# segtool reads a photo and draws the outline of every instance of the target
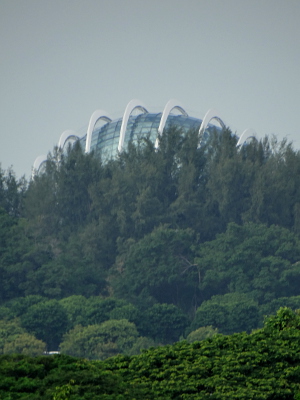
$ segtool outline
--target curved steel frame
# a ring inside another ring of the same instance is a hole
[[[88,127],[87,131],[86,140],[85,153],[89,153],[91,144],[92,134],[95,126],[98,121],[102,119],[103,120],[107,122],[111,122],[113,120],[107,114],[104,110],[95,110],[91,116],[90,118]]]
[[[34,177],[37,173],[38,175],[41,165],[47,161],[47,155],[40,155],[35,159],[32,170],[32,177]]]
[[[145,106],[141,101],[137,99],[132,99],[127,105],[123,116],[122,121],[118,146],[118,151],[121,152],[124,144],[125,136],[128,120],[132,112],[136,109],[138,109],[144,113],[148,113],[148,112]]]
[[[252,138],[256,140],[257,140],[256,133],[253,129],[249,128],[245,130],[244,130],[239,138],[239,139],[236,146],[238,147],[243,145],[247,140],[247,139]]]
[[[139,110],[143,113],[148,113],[148,112],[144,104],[140,100],[134,99],[127,104],[122,120],[118,145],[118,151],[121,152],[124,145],[125,138],[128,121],[130,116],[135,109]],[[162,113],[158,129],[158,136],[155,143],[155,148],[158,148],[158,137],[163,134],[163,131],[169,115],[173,109],[177,109],[183,116],[188,116],[188,114],[177,100],[171,99],[166,104]],[[111,122],[112,120],[104,110],[95,110],[90,118],[86,138],[85,153],[90,152],[92,134],[96,124],[101,119],[107,122]],[[209,109],[206,113],[199,129],[199,140],[198,147],[200,146],[203,134],[207,128],[210,121],[214,119],[218,121],[222,128],[224,129],[225,125],[215,109]],[[80,139],[74,130],[66,130],[61,135],[57,146],[63,149],[66,143],[69,139],[73,139],[77,140]],[[247,140],[251,138],[257,140],[256,133],[254,130],[249,128],[242,132],[237,143],[237,147],[241,146]],[[47,161],[47,155],[41,155],[43,156],[38,156],[34,162],[32,173],[32,177],[39,172],[41,165]]]
[[[63,149],[66,143],[69,139],[73,139],[77,140],[80,139],[76,132],[72,130],[65,130],[61,135],[58,143],[58,147]]]
[[[177,100],[173,99],[170,99],[165,106],[161,117],[160,122],[158,129],[158,133],[161,135],[162,134],[168,117],[170,113],[173,109],[177,109],[182,115],[188,116],[187,112],[186,112],[182,106]]]
[[[163,131],[169,115],[173,109],[177,109],[182,115],[188,116],[187,112],[184,109],[182,105],[178,101],[174,99],[170,99],[165,106],[161,117],[160,122],[158,129],[158,134],[160,137],[163,133]],[[158,138],[158,136],[155,142],[155,147],[157,150],[159,142]]]
[[[200,137],[199,145],[201,141],[201,138],[209,123],[213,119],[218,121],[222,127],[224,129],[225,129],[225,125],[221,118],[218,116],[218,112],[214,109],[209,109],[205,115],[203,120],[199,129],[199,139]]]

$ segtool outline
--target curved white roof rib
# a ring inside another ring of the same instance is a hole
[[[78,140],[79,138],[79,137],[75,131],[71,130],[65,130],[61,135],[58,143],[58,147],[62,149],[63,149],[65,145],[69,139]]]
[[[161,117],[160,122],[158,129],[159,134],[161,135],[165,126],[167,119],[170,113],[173,109],[176,109],[181,112],[182,115],[187,116],[189,115],[187,113],[182,106],[177,100],[173,99],[170,99],[165,106]]]
[[[208,125],[211,120],[216,120],[219,122],[223,129],[225,129],[225,125],[221,118],[218,116],[218,112],[214,109],[209,109],[205,115],[203,120],[199,129],[199,139],[200,137],[199,146],[201,141],[201,136],[202,136]]]
[[[43,163],[44,164],[47,160],[47,155],[40,155],[35,159],[32,170],[32,177],[33,177],[38,174],[40,169]]]
[[[94,111],[90,118],[88,127],[87,132],[86,140],[85,153],[89,153],[90,152],[91,140],[93,131],[96,124],[101,119],[107,122],[111,122],[112,120],[104,110],[99,110],[99,109]]]
[[[165,106],[161,117],[160,122],[158,129],[158,135],[162,135],[167,119],[170,113],[173,109],[177,109],[182,115],[187,116],[188,116],[187,112],[184,109],[182,105],[178,101],[174,99],[170,99]],[[155,144],[155,148],[158,148],[158,139],[157,137]]]
[[[139,109],[143,113],[148,113],[148,112],[145,106],[141,101],[137,99],[132,99],[127,105],[123,116],[122,121],[118,146],[118,151],[121,152],[124,144],[125,135],[127,126],[128,120],[131,114],[135,109]]]
[[[241,146],[248,140],[246,139],[252,138],[256,140],[257,140],[256,133],[253,129],[249,128],[245,130],[244,130],[239,138],[239,139],[236,146]]]

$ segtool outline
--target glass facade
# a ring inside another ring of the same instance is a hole
[[[114,120],[103,125],[99,128],[95,128],[92,134],[91,145],[90,150],[95,152],[101,156],[102,160],[107,160],[116,157],[118,152],[118,147],[122,122],[122,118]],[[124,141],[124,148],[126,148],[129,141],[136,141],[143,137],[148,136],[154,142],[156,141],[158,134],[158,129],[162,115],[162,113],[143,113],[138,115],[132,115],[129,117],[126,129]],[[202,120],[183,115],[177,115],[169,114],[165,125],[165,129],[174,126],[181,128],[184,134],[190,130],[193,129],[199,130]],[[222,130],[219,128],[214,125],[209,124],[203,135],[203,140],[207,139],[210,129]],[[86,136],[80,139],[80,141],[83,147],[85,146]]]
[[[86,153],[92,151],[104,161],[114,158],[118,155],[118,151],[127,148],[129,142],[136,142],[145,137],[149,138],[156,146],[158,137],[164,130],[173,126],[178,127],[184,134],[191,130],[201,131],[199,139],[200,145],[204,144],[213,132],[221,133],[225,126],[223,122],[217,115],[215,110],[211,109],[206,113],[203,122],[201,119],[190,117],[179,103],[173,99],[169,100],[165,106],[163,112],[155,113],[149,113],[144,105],[138,99],[133,99],[127,105],[123,117],[112,121],[110,116],[103,110],[95,110],[90,119],[87,130],[81,130],[81,133],[68,130],[63,132],[59,140],[58,147],[64,149],[68,143],[78,140]],[[33,177],[39,170],[40,166],[44,163],[46,156],[40,156],[35,159],[33,170]],[[222,128],[209,123],[213,119],[217,120]],[[239,140],[242,144],[242,137],[250,134],[247,129]],[[251,133],[251,137],[255,137],[255,133]],[[179,115],[174,112],[173,110],[179,111]]]

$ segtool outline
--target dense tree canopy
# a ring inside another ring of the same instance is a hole
[[[199,146],[198,132],[194,131],[185,134],[173,126],[160,137],[158,150],[148,137],[132,144],[115,159],[103,162],[93,153],[85,154],[79,143],[65,151],[57,149],[50,153],[44,171],[27,182],[22,177],[18,182],[12,170],[0,171],[0,318],[6,325],[6,335],[10,335],[9,323],[18,320],[20,337],[6,346],[7,352],[17,349],[24,349],[36,340],[47,344],[49,350],[57,349],[73,330],[84,332],[115,321],[127,321],[136,331],[135,340],[125,354],[133,354],[144,347],[175,342],[197,331],[200,336],[214,332],[229,334],[262,327],[264,316],[273,313],[281,306],[300,308],[300,173],[300,153],[285,141],[279,142],[274,138],[253,141],[237,148],[237,139],[228,128],[221,134],[213,133],[204,146]],[[125,353],[125,348],[114,343],[117,352]]]
[[[299,293],[300,273],[299,265],[300,255],[300,242],[298,237],[288,230],[279,226],[268,226],[260,224],[248,223],[241,225],[230,223],[227,228],[226,232],[218,235],[216,239],[201,245],[197,251],[198,255],[196,259],[201,275],[201,288],[207,298],[217,294],[224,294],[228,292],[248,293],[260,302],[267,302],[277,297],[296,295]]]
[[[184,399],[188,400],[213,399],[217,400],[234,399],[289,400],[300,399],[300,356],[299,352],[300,340],[300,315],[287,308],[281,308],[276,315],[268,318],[263,328],[250,334],[242,333],[229,336],[217,335],[207,339],[190,343],[182,341],[172,345],[150,349],[140,355],[132,357],[126,356],[112,357],[105,361],[90,361],[74,358],[64,355],[31,358],[24,355],[0,355],[0,398],[60,400],[64,399],[75,400],[80,399],[133,400],[175,400]],[[108,330],[97,326],[97,333],[111,339],[116,331]],[[125,328],[123,336],[132,331],[127,322],[128,332]],[[120,320],[119,327],[126,322]],[[116,328],[116,321],[110,323]]]

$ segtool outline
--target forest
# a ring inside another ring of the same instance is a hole
[[[262,400],[300,400],[300,355],[299,351],[300,341],[300,314],[286,307],[278,310],[277,314],[266,319],[263,328],[253,331],[249,335],[245,332],[228,335],[217,334],[210,338],[190,343],[184,340],[171,345],[153,347],[136,356],[120,355],[102,361],[71,357],[64,354],[49,356],[30,357],[24,354],[0,355],[0,398],[4,400],[14,399],[39,400],[191,400],[211,399],[216,400],[236,399],[243,400],[257,399]]]
[[[129,145],[117,158],[104,162],[95,153],[85,154],[79,143],[64,151],[56,148],[49,155],[44,170],[29,181],[17,179],[12,169],[0,171],[0,353],[7,362],[31,363],[26,356],[40,357],[44,352],[60,351],[61,356],[37,362],[46,363],[73,363],[72,356],[101,362],[115,356],[111,369],[122,371],[122,366],[145,349],[152,348],[153,356],[180,351],[192,353],[199,340],[205,339],[203,346],[237,347],[236,337],[247,347],[253,338],[265,331],[264,321],[281,307],[297,310],[300,306],[300,152],[285,140],[279,141],[272,136],[237,147],[237,137],[227,128],[222,135],[212,134],[204,146],[198,147],[198,132],[183,133],[173,126],[161,136],[158,150],[147,137]],[[118,379],[103,372],[105,379]],[[36,371],[43,367],[38,364],[31,367]],[[164,398],[180,398],[167,393]],[[11,354],[20,354],[16,359]]]

